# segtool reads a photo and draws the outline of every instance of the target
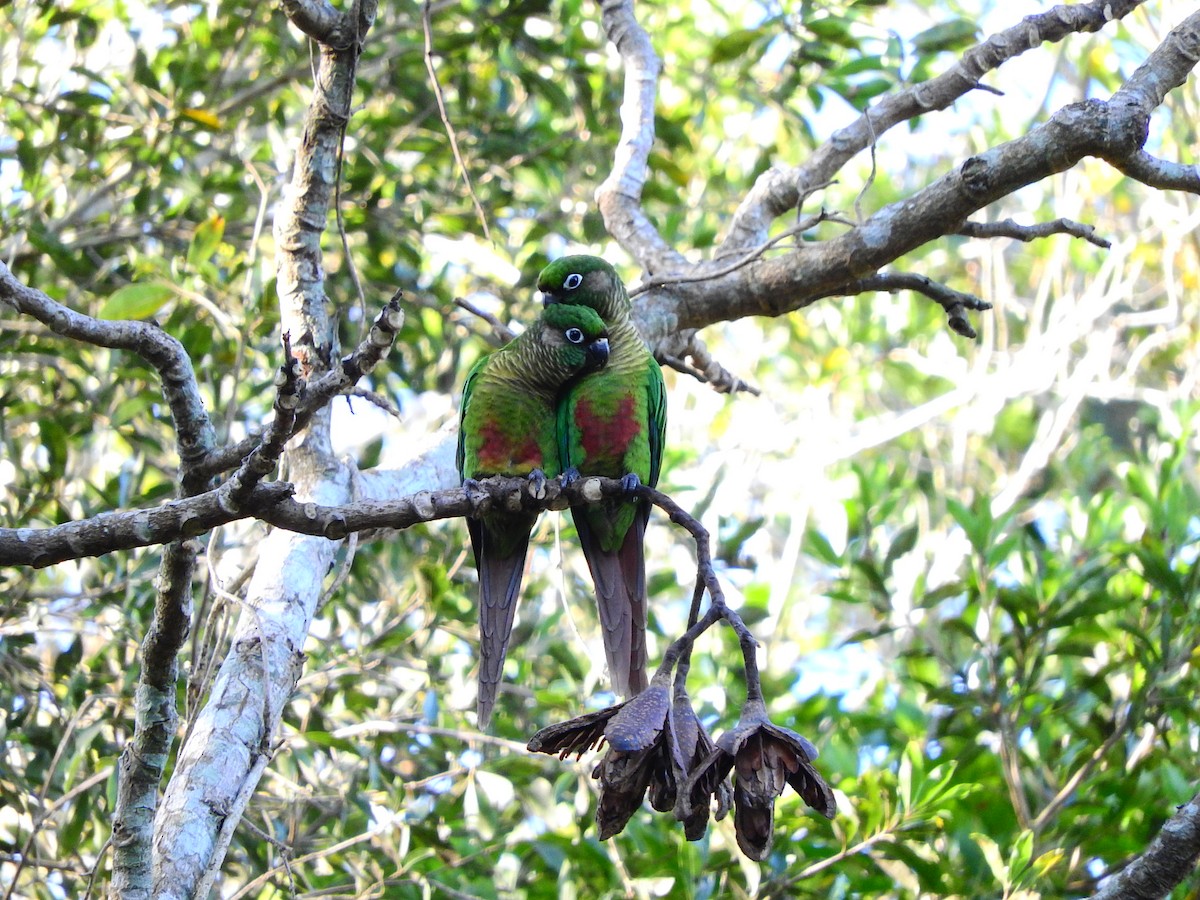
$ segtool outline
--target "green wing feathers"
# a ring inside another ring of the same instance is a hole
[[[610,331],[611,357],[605,370],[581,379],[567,394],[558,411],[559,447],[564,466],[577,468],[581,474],[621,478],[632,473],[644,484],[656,486],[661,470],[665,435],[666,401],[663,375],[633,323],[628,295],[612,266],[598,257],[570,256],[553,262],[539,275],[538,286],[548,304],[583,304],[599,312]],[[626,696],[638,693],[647,686],[645,631],[647,615],[646,581],[643,544],[650,503],[630,499],[620,499],[571,510],[580,542],[593,579],[609,669],[615,691]]]
[[[544,312],[519,338],[472,366],[464,385],[455,461],[463,481],[495,475],[554,477],[561,470],[556,421],[558,400],[568,384],[582,373],[602,367],[608,360],[608,331],[596,311],[579,306]],[[537,515],[499,510],[467,522],[479,580],[480,658],[477,709],[480,726],[488,723],[500,683],[524,572],[530,534]]]

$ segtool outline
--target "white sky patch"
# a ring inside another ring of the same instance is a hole
[[[520,279],[520,270],[494,251],[488,243],[471,235],[452,239],[437,235],[426,235],[423,240],[430,271],[438,271],[445,267],[465,273],[464,260],[469,260],[469,270],[472,275],[484,280],[514,286]]]

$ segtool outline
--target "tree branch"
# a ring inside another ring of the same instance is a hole
[[[226,819],[240,816],[236,799],[252,792],[265,766],[262,762],[303,666],[302,647],[338,543],[276,530],[264,542],[230,652],[217,675],[207,703],[194,720],[187,742],[182,746],[155,822],[153,893],[158,898],[192,897],[199,882],[222,865]],[[292,179],[275,220],[277,286],[282,333],[289,335],[304,375],[311,382],[332,378],[331,391],[370,368],[335,364],[331,357],[334,338],[328,313],[320,242],[334,195],[345,129],[350,118],[357,65],[365,36],[375,19],[376,0],[353,0],[340,33],[325,33],[319,45],[313,96],[297,150]],[[315,410],[288,455],[298,495],[313,504],[342,503],[350,497],[351,472],[332,455],[327,404]],[[370,337],[379,337],[375,360],[392,341],[372,328]],[[270,455],[280,434],[290,429],[280,428],[270,435],[263,455]],[[246,468],[249,481],[257,465]]]
[[[981,238],[1007,237],[1027,243],[1056,234],[1065,234],[1088,241],[1096,246],[1107,249],[1112,246],[1110,241],[1097,236],[1093,226],[1062,218],[1040,224],[1024,226],[1009,218],[1000,221],[984,223],[967,221],[962,224],[956,233],[966,237]]]
[[[1092,900],[1157,900],[1166,896],[1191,873],[1200,854],[1200,793],[1178,809],[1175,815],[1166,822],[1147,850],[1124,869],[1105,882],[1103,887],[1093,895]]]
[[[157,371],[161,381],[161,389],[172,415],[181,467],[181,482],[185,494],[207,488],[207,478],[196,471],[196,466],[212,449],[215,443],[215,432],[204,405],[191,361],[181,343],[151,322],[120,320],[101,320],[75,311],[55,301],[42,292],[24,285],[0,261],[0,302],[36,319],[60,336],[108,348],[133,352]]]
[[[947,234],[955,234],[970,215],[1025,186],[1071,167],[1087,156],[1100,157],[1118,167],[1130,160],[1140,159],[1150,113],[1168,91],[1181,84],[1197,61],[1191,54],[1200,44],[1200,13],[1193,13],[1179,25],[1109,101],[1089,100],[1067,105],[1026,135],[983,152],[910,197],[882,208],[852,230],[820,243],[805,244],[779,256],[755,260],[736,272],[716,279],[675,284],[649,293],[636,310],[639,326],[654,348],[675,330],[702,327],[715,322],[748,315],[777,316],[806,306],[818,299],[841,293],[842,286],[873,273],[914,249]],[[695,275],[719,266],[708,261],[694,268]]]
[[[836,173],[855,155],[865,149],[895,125],[931,111],[945,109],[967,93],[980,87],[981,78],[1007,61],[1046,42],[1057,42],[1072,34],[1096,32],[1115,19],[1124,18],[1144,0],[1095,0],[1085,4],[1057,6],[1045,13],[1025,17],[1020,24],[1007,29],[966,51],[960,61],[940,76],[884,97],[852,124],[836,132],[801,165],[790,169],[773,168],[763,173],[736,212],[723,246],[724,250],[758,244],[765,240],[771,221],[797,207],[808,186],[832,181]]]
[[[169,542],[198,535],[212,528],[242,519],[255,518],[286,531],[338,541],[355,532],[387,528],[403,529],[419,523],[462,516],[477,517],[498,506],[536,511],[597,502],[600,498],[622,496],[621,480],[589,477],[565,487],[557,480],[548,481],[542,495],[534,494],[527,478],[493,478],[480,481],[478,489],[468,492],[462,488],[417,492],[397,499],[371,500],[325,505],[293,499],[294,487],[282,481],[255,485],[239,508],[223,504],[220,487],[195,497],[172,501],[157,508],[104,513],[90,519],[42,529],[0,529],[0,565],[24,565],[42,567],[64,561]]]
[[[613,170],[597,190],[596,199],[607,230],[648,272],[676,269],[686,264],[684,257],[667,244],[642,209],[640,200],[648,172],[648,159],[654,140],[654,122],[657,81],[661,65],[648,35],[638,22],[634,13],[632,0],[602,0],[602,24],[609,39],[616,47],[622,59],[625,77],[623,98],[620,110],[622,131],[614,156]]]
[[[951,329],[960,335],[974,340],[978,336],[966,316],[966,310],[979,311],[990,310],[993,305],[970,294],[955,290],[919,274],[907,273],[879,273],[843,286],[836,294],[850,296],[873,291],[898,292],[904,290],[912,290],[930,298],[939,304],[946,311]]]

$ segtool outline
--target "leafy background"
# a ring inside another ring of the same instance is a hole
[[[536,728],[607,701],[587,574],[566,517],[544,517],[492,732],[473,728],[475,585],[460,521],[362,540],[315,623],[306,673],[285,719],[285,741],[228,854],[222,896],[759,897],[1080,896],[1141,849],[1194,789],[1197,610],[1197,207],[1194,198],[1152,193],[1093,160],[998,203],[991,218],[1080,218],[1114,242],[1109,251],[1061,236],[1033,244],[948,240],[915,251],[904,266],[994,301],[975,344],[949,335],[938,307],[904,293],[823,302],[784,319],[726,322],[703,333],[720,360],[763,392],[730,398],[668,371],[670,417],[664,487],[714,531],[724,584],[760,637],[772,716],[814,739],[840,808],[833,823],[808,816],[792,793],[778,807],[776,851],[762,866],[739,857],[728,821],[693,845],[668,818],[642,811],[618,839],[595,841],[591,764],[530,757],[523,744]],[[267,416],[278,349],[271,222],[308,98],[309,48],[271,3],[68,3],[14,3],[0,12],[0,250],[19,278],[75,308],[104,317],[154,318],[188,348],[223,435],[236,439]],[[420,6],[383,5],[359,71],[360,105],[347,134],[340,207],[346,238],[326,237],[327,288],[347,346],[396,285],[405,289],[407,320],[396,349],[370,385],[400,406],[395,420],[360,398],[338,402],[336,431],[363,466],[396,464],[453,416],[461,373],[489,345],[486,325],[452,306],[461,295],[514,324],[529,320],[533,277],[552,255],[585,247],[629,268],[591,203],[616,146],[621,79],[591,2],[437,3],[432,28],[439,78],[490,240],[457,168],[425,68]],[[908,1],[644,5],[638,10],[665,65],[646,209],[676,248],[702,254],[765,166],[797,161],[882,91],[943,71],[965,45],[1027,11],[1008,4]],[[156,553],[150,549],[0,577],[0,880],[11,897],[79,896],[96,866],[101,891],[118,753],[129,736],[137,648],[151,614]],[[153,375],[126,355],[66,342],[9,313],[0,318],[0,525],[39,527],[172,496],[173,436]],[[890,134],[817,201],[849,216],[893,201],[975,152],[1018,134],[1065,102],[1110,91],[1169,27],[1179,7],[1164,2],[1094,36],[1080,36],[1009,63],[990,93]],[[230,526],[211,535],[180,705],[194,710],[220,656],[260,531]],[[656,518],[648,535],[654,651],[682,629],[695,566],[686,535]],[[700,711],[715,729],[732,724],[743,694],[736,642],[719,632],[703,640],[691,676]],[[1193,165],[1199,96],[1193,79],[1153,122],[1150,150]]]

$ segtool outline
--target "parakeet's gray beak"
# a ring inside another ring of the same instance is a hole
[[[588,345],[586,353],[586,371],[593,371],[604,367],[608,360],[609,354],[609,342],[607,338],[598,338]]]
[[[540,298],[542,307],[545,308],[555,303],[559,302],[557,297],[552,293],[544,291],[539,291],[538,295]]]

